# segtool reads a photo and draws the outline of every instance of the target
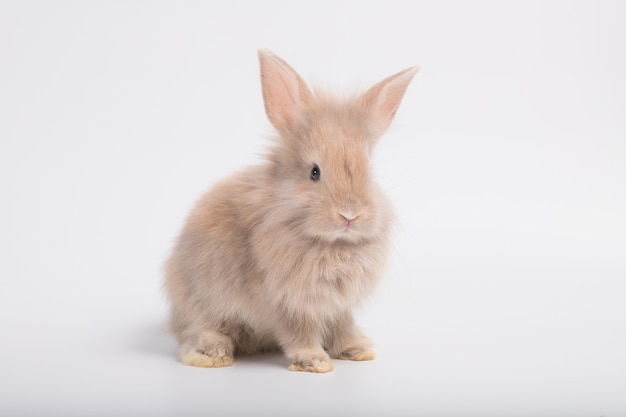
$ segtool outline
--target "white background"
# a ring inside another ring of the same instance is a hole
[[[251,2],[1,2],[0,11],[0,415],[24,416],[153,415],[502,416],[626,416],[626,8],[623,2],[435,2],[353,1]],[[261,355],[241,359],[231,368],[213,370],[184,367],[177,361],[175,341],[162,331],[167,310],[160,286],[161,266],[192,203],[215,181],[258,159],[271,130],[263,112],[256,49],[267,47],[290,62],[307,80],[346,91],[363,88],[411,65],[424,66],[409,88],[391,131],[381,141],[376,158],[377,176],[397,206],[398,221],[390,267],[378,292],[359,312],[360,322],[375,341],[379,358],[371,363],[335,362],[335,372],[321,375],[288,372],[282,355]]]

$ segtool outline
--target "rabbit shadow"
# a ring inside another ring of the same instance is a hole
[[[270,352],[265,352],[241,355],[235,356],[235,363],[237,363],[248,366],[261,367],[265,367],[269,366],[287,369],[289,362],[282,352],[278,351],[272,351]]]
[[[136,328],[133,332],[133,349],[145,355],[157,356],[181,363],[178,354],[178,345],[174,337],[169,334],[163,324],[154,323]],[[262,367],[267,366],[285,368],[288,366],[288,360],[281,351],[274,350],[269,352],[264,352],[236,355],[235,358],[235,364],[244,365],[254,367]]]

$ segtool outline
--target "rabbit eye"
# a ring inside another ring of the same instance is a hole
[[[311,180],[314,181],[319,181],[320,177],[320,171],[319,167],[315,164],[314,164],[311,170],[310,177]]]

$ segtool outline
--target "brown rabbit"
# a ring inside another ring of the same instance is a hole
[[[267,50],[259,50],[263,94],[266,113],[279,134],[264,164],[246,169],[218,184],[201,199],[191,213],[166,266],[165,287],[171,305],[171,330],[178,339],[183,364],[201,367],[222,367],[232,365],[234,354],[281,349],[291,361],[290,371],[327,372],[333,369],[330,358],[361,361],[375,359],[370,340],[354,324],[352,310],[375,286],[385,261],[392,218],[390,203],[379,187],[370,180],[370,154],[378,139],[390,125],[408,85],[419,68],[413,67],[383,80],[355,99],[342,101],[320,94],[313,94],[302,79],[287,63]]]

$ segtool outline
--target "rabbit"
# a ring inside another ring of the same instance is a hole
[[[233,365],[234,355],[281,350],[290,362],[288,370],[322,373],[334,370],[331,358],[358,361],[374,360],[375,356],[371,342],[356,325],[352,311],[375,287],[385,264],[393,216],[391,204],[383,192],[370,178],[370,156],[375,144],[391,123],[408,86],[419,67],[412,67],[383,80],[356,98],[340,100],[319,92],[313,93],[299,75],[284,60],[262,48],[258,51],[263,98],[267,117],[278,133],[262,164],[248,168],[215,185],[193,208],[165,266],[164,287],[170,305],[170,330],[178,340],[180,359],[184,365],[215,368]]]

